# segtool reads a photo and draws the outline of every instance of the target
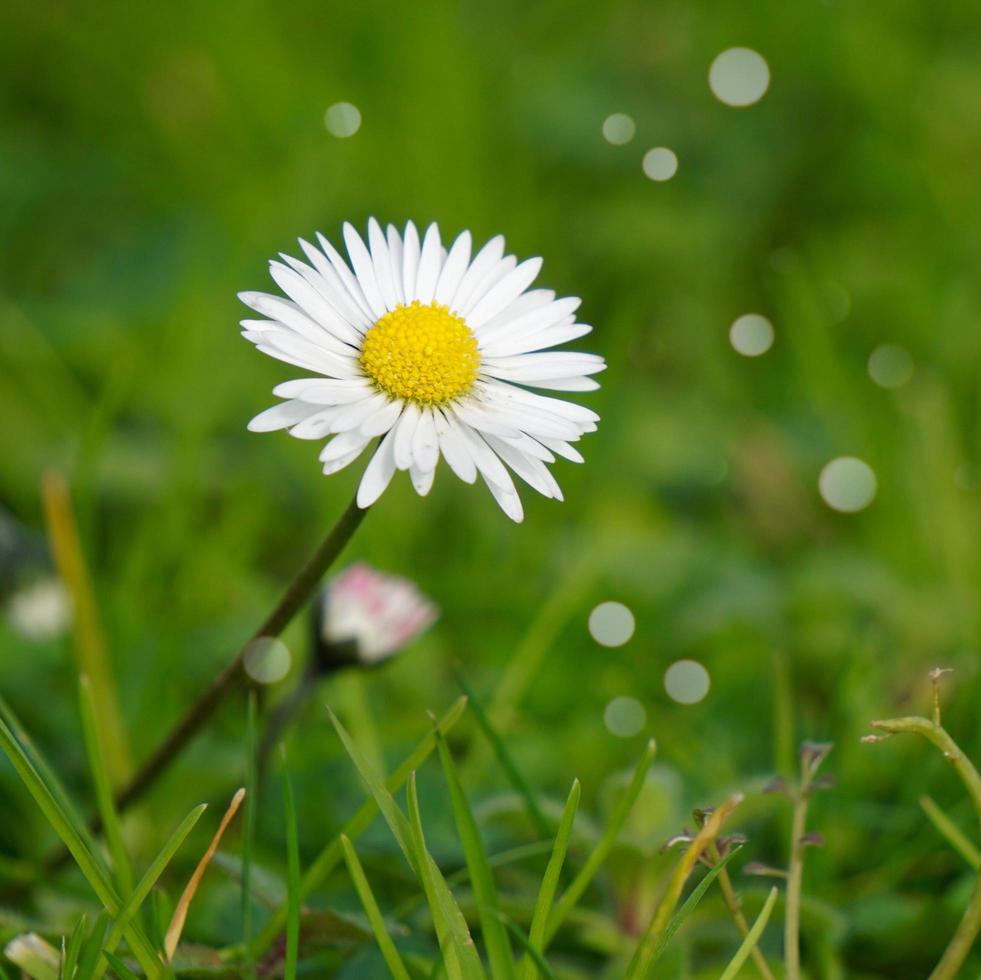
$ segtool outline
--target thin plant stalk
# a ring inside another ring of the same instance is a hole
[[[246,681],[244,663],[247,651],[258,639],[278,637],[310,597],[313,591],[360,525],[367,511],[359,507],[353,499],[310,559],[290,584],[275,607],[243,646],[232,662],[220,673],[175,726],[117,796],[117,809],[124,810],[142,795],[166,770],[191,740],[210,719],[227,695]]]
[[[719,980],[735,980],[741,968],[750,954],[758,948],[757,944],[768,921],[779,893],[775,885],[771,890],[758,917],[751,928],[747,932],[741,945],[721,976]]]
[[[939,673],[935,671],[933,677],[935,694],[933,720],[920,717],[910,717],[873,721],[872,727],[886,734],[879,736],[867,736],[863,741],[874,742],[895,734],[906,733],[918,734],[926,738],[941,751],[962,780],[981,826],[981,775],[940,723],[939,703],[936,697],[936,686]],[[928,980],[954,980],[972,948],[981,928],[981,875],[978,876],[964,915],[940,960]]]
[[[789,864],[786,889],[784,943],[785,973],[787,980],[800,980],[800,914],[803,874],[803,861],[805,845],[803,840],[806,830],[806,821],[809,799],[803,788],[794,801],[791,836],[791,852]]]
[[[647,976],[662,936],[680,899],[684,884],[709,844],[716,839],[727,817],[742,799],[736,794],[727,800],[709,816],[676,866],[655,909],[653,916],[639,943],[626,972],[626,980],[640,980]]]
[[[719,870],[718,883],[725,905],[739,932],[744,940],[749,936],[750,927],[742,911],[741,902],[728,873],[728,869],[724,867]],[[765,980],[774,980],[774,976],[762,952],[754,945],[751,950],[750,955],[759,974]],[[713,840],[708,849],[708,854],[716,864],[720,858],[717,845]]]

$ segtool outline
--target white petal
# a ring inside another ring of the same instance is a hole
[[[368,227],[370,251],[375,276],[382,298],[387,310],[393,310],[398,303],[392,272],[391,258],[385,236],[376,219],[370,218]]]
[[[360,448],[349,452],[343,455],[324,462],[322,466],[322,472],[326,475],[331,475],[345,468],[358,458],[362,453],[367,443]]]
[[[298,241],[304,253],[313,266],[318,278],[314,278],[304,270],[303,264],[284,255],[284,260],[315,286],[338,312],[360,335],[371,325],[372,321],[366,311],[351,294],[324,253],[301,237]]]
[[[436,467],[439,456],[439,447],[433,412],[428,406],[420,415],[413,438],[412,449],[412,454],[415,465],[422,471],[432,470]]]
[[[455,419],[458,423],[458,432],[462,435],[469,453],[473,459],[478,470],[484,478],[502,489],[513,489],[513,483],[511,479],[499,458],[490,448],[478,432],[465,423]]]
[[[318,411],[318,406],[309,404],[296,400],[292,400],[277,404],[255,416],[248,424],[247,429],[254,432],[266,432],[279,430],[293,425]]]
[[[538,388],[559,391],[581,392],[598,390],[600,386],[598,382],[590,378],[581,376],[575,377],[547,379],[538,379],[534,381],[522,381],[521,384],[528,384]]]
[[[358,281],[352,273],[347,263],[325,236],[318,232],[317,235],[318,243],[329,261],[332,268],[344,287],[346,293],[362,312],[367,324],[373,324],[377,318],[373,312]]]
[[[459,419],[476,430],[515,437],[519,436],[521,431],[521,424],[515,424],[514,413],[511,418],[505,418],[502,413],[486,410],[476,398],[463,398],[453,403],[452,411]]]
[[[360,425],[360,430],[364,435],[375,436],[383,434],[391,428],[399,417],[403,408],[403,403],[399,401],[390,401],[386,406],[382,407]]]
[[[326,445],[318,457],[324,463],[330,463],[355,452],[359,454],[369,443],[372,437],[362,436],[357,430],[351,429],[334,436]]]
[[[290,434],[296,438],[308,440],[318,440],[333,431],[332,426],[338,414],[345,410],[340,407],[323,408],[301,421],[290,429]]]
[[[541,437],[538,441],[557,455],[576,463],[584,463],[584,457],[572,446],[568,443],[563,441],[550,439],[545,437]]]
[[[413,464],[410,468],[410,477],[413,485],[417,493],[421,496],[426,496],[429,492],[432,486],[435,474],[435,468],[424,470]]]
[[[348,221],[343,224],[343,237],[353,269],[365,298],[376,319],[380,318],[387,310],[375,274],[372,258],[360,235]]]
[[[499,336],[515,327],[523,329],[530,324],[537,323],[540,317],[550,317],[550,305],[557,301],[555,291],[544,289],[532,289],[523,293],[503,310],[481,327],[480,336],[487,339]]]
[[[432,302],[442,265],[442,249],[438,227],[434,222],[427,230],[423,241],[414,291],[414,298],[419,300],[423,305]]]
[[[494,377],[525,383],[534,381],[594,374],[604,370],[606,366],[605,361],[597,355],[577,352],[543,352],[496,358],[488,357],[483,360],[481,366],[482,371]]]
[[[387,239],[391,268],[392,279],[397,301],[400,305],[405,302],[405,296],[403,274],[404,261],[402,240],[394,224],[388,224],[387,229]]]
[[[434,298],[438,303],[448,306],[456,292],[469,265],[471,250],[471,237],[469,231],[464,231],[454,241],[443,266],[435,292]]]
[[[504,253],[505,239],[499,234],[487,242],[476,255],[465,273],[455,294],[448,303],[451,309],[461,312],[469,302],[474,291],[484,278],[488,271],[499,263]]]
[[[415,403],[409,402],[405,407],[398,425],[393,450],[394,457],[397,469],[402,470],[408,470],[413,461],[412,450],[412,441],[420,414],[419,408]]]
[[[324,326],[316,322],[296,304],[281,297],[259,292],[244,292],[239,294],[240,300],[252,309],[269,318],[261,327],[255,321],[247,320],[241,322],[250,329],[263,329],[271,325],[277,325],[325,349],[344,355],[354,354],[353,348],[332,335]],[[295,273],[278,263],[271,263],[271,267],[276,266],[282,273],[299,278]]]
[[[472,484],[476,479],[477,473],[476,466],[463,438],[458,431],[456,425],[439,410],[435,410],[433,415],[440,451],[450,467],[459,478],[468,484]]]
[[[487,401],[493,406],[504,405],[522,408],[526,407],[541,413],[546,413],[578,423],[594,423],[599,421],[600,416],[592,410],[576,403],[539,394],[517,386],[498,381],[480,382],[477,390],[481,398]]]
[[[329,377],[340,378],[356,377],[360,375],[360,369],[355,359],[334,353],[301,337],[293,331],[278,325],[271,325],[256,330],[252,329],[243,332],[243,335],[260,349],[274,357]]]
[[[392,446],[394,439],[394,430],[390,430],[381,443],[366,468],[361,480],[357,494],[357,503],[360,508],[364,509],[372,505],[381,495],[387,487],[395,471],[394,457],[392,451]]]
[[[333,379],[315,378],[291,380],[277,385],[273,390],[273,394],[285,398],[299,398],[317,405],[332,405],[345,404],[360,400],[372,392],[372,387],[366,379],[349,379],[341,380]]]
[[[481,281],[476,286],[466,304],[460,304],[461,315],[469,321],[469,315],[473,309],[483,298],[494,287],[517,268],[517,259],[512,255],[507,255],[488,271]]]
[[[405,300],[408,303],[415,299],[415,292],[420,252],[420,245],[418,233],[413,222],[409,221],[406,226],[403,244],[403,285]]]
[[[516,523],[521,523],[523,519],[523,510],[520,498],[512,484],[510,488],[499,487],[485,477],[484,481],[497,503],[508,517]]]
[[[473,329],[477,329],[507,307],[513,301],[535,280],[542,266],[542,258],[532,258],[520,264],[487,292],[468,314],[467,322]]]
[[[570,323],[528,333],[523,336],[509,335],[505,339],[496,340],[483,348],[489,357],[501,357],[544,350],[579,339],[592,331],[592,327],[584,324]]]
[[[513,471],[534,489],[547,498],[562,499],[561,490],[542,461],[529,457],[505,442],[489,435],[485,437],[489,445]]]
[[[340,407],[330,431],[338,433],[351,429],[360,430],[361,426],[389,404],[387,397],[379,392],[371,391],[367,396],[357,402]],[[364,437],[378,435],[378,432],[363,432]]]
[[[358,337],[351,326],[343,319],[309,281],[296,271],[279,262],[274,261],[270,263],[270,273],[275,282],[319,329],[320,334],[333,341],[333,346],[324,341],[326,346],[343,353],[348,353],[358,342]],[[291,322],[282,316],[261,310],[265,314],[286,323]],[[352,333],[355,339],[350,340]]]

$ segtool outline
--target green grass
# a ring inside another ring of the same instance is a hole
[[[608,358],[600,392],[581,397],[603,420],[581,444],[585,465],[555,465],[564,504],[521,490],[527,519],[511,527],[482,487],[465,487],[442,466],[425,500],[399,474],[344,555],[414,579],[442,608],[438,624],[390,664],[357,677],[324,680],[288,737],[301,871],[300,975],[381,978],[387,967],[344,856],[346,833],[410,976],[426,975],[440,955],[429,902],[322,711],[328,701],[400,808],[413,771],[426,844],[489,969],[487,933],[500,965],[504,946],[488,912],[486,857],[516,970],[535,939],[535,908],[571,782],[582,792],[551,910],[544,956],[559,977],[620,976],[678,858],[658,851],[699,806],[744,791],[733,825],[749,839],[728,869],[752,925],[769,890],[740,869],[750,860],[785,868],[791,829],[786,801],[758,792],[776,774],[791,777],[802,740],[834,741],[833,789],[814,798],[807,822],[826,842],[807,853],[801,920],[803,972],[820,977],[928,976],[954,933],[974,881],[975,819],[949,762],[911,739],[861,746],[870,719],[929,712],[929,668],[954,667],[943,688],[945,726],[976,762],[981,634],[981,458],[977,121],[981,114],[977,5],[906,0],[890,5],[665,2],[417,5],[292,2],[228,9],[181,0],[152,8],[99,0],[78,10],[15,1],[0,12],[0,428],[0,688],[7,755],[0,758],[0,946],[32,930],[59,951],[85,915],[81,973],[129,900],[125,862],[139,882],[193,807],[247,784],[246,821],[222,846],[243,861],[245,885],[212,867],[188,915],[185,946],[222,952],[216,971],[274,950],[286,924],[287,836],[279,772],[246,775],[267,712],[303,674],[311,640],[301,616],[284,635],[294,669],[259,698],[252,731],[242,698],[233,698],[145,800],[113,825],[107,789],[144,757],[256,626],[351,497],[360,467],[324,479],[313,443],[244,430],[288,373],[237,337],[238,290],[270,288],[265,262],[319,229],[336,242],[342,220],[432,221],[481,241],[501,231],[518,257],[544,256],[541,286],[583,298],[582,317],[596,329],[576,345]],[[52,468],[67,478],[79,534],[68,563],[82,632],[34,639],[18,630],[10,601],[50,566],[41,485]],[[655,962],[657,975],[718,979],[741,942],[714,881]],[[116,949],[132,970],[160,946],[158,934],[214,828],[203,818],[165,864]],[[771,67],[766,98],[745,110],[722,106],[706,85],[712,58],[735,44],[758,49]],[[879,481],[874,504],[855,515],[831,511],[817,491],[822,466],[842,454],[865,458]],[[591,609],[613,598],[634,611],[637,631],[624,647],[600,647],[586,628]],[[703,702],[679,705],[664,691],[664,671],[681,657],[704,663],[713,683]],[[761,358],[740,357],[727,341],[731,322],[746,311],[768,316],[777,340]],[[884,343],[903,346],[915,365],[908,384],[883,389],[869,377],[869,356]],[[637,734],[619,738],[603,722],[608,703],[624,694],[640,700],[647,717]],[[425,712],[438,712],[472,825],[447,785]],[[323,112],[338,100],[358,105],[363,126],[348,140],[329,135]],[[680,169],[664,184],[646,179],[640,162],[652,146],[672,147]],[[783,902],[776,902],[757,947],[779,975]],[[649,738],[659,749],[627,815],[616,811]],[[79,711],[79,662],[117,718]],[[601,137],[603,119],[615,111],[635,118],[636,138],[616,147]],[[64,837],[85,869],[44,870]],[[454,703],[458,664],[486,720]],[[109,840],[93,840],[85,821],[102,811]],[[963,974],[981,973],[981,951],[972,952]]]

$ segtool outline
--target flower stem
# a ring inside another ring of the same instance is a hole
[[[939,723],[939,708],[935,697],[934,720],[918,717],[907,717],[872,722],[872,727],[887,734],[912,733],[921,735],[933,743],[943,754],[957,772],[963,782],[981,825],[981,775],[946,731]],[[929,980],[953,980],[968,955],[981,928],[981,876],[979,876],[964,914],[940,961],[930,975]],[[865,741],[876,741],[885,736],[868,736]]]
[[[308,600],[318,583],[339,555],[361,523],[366,512],[352,500],[310,559],[286,590],[278,603],[241,649],[232,662],[217,676],[117,795],[116,805],[121,812],[146,792],[208,721],[228,694],[248,680],[243,666],[247,650],[257,639],[278,637]]]
[[[311,558],[290,584],[277,604],[240,650],[234,659],[211,683],[134,775],[130,781],[117,792],[115,799],[116,810],[121,813],[143,795],[169,767],[181,752],[210,719],[223,701],[232,691],[249,683],[244,667],[245,653],[257,639],[278,636],[308,600],[319,582],[340,554],[361,523],[367,510],[359,508],[353,500],[336,522]],[[45,871],[52,872],[60,869],[70,857],[66,850],[58,850],[44,862]],[[103,829],[100,817],[95,814],[90,823],[93,834]]]

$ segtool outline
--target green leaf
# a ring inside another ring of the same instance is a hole
[[[653,954],[652,963],[658,959],[670,941],[683,923],[694,911],[712,883],[739,851],[742,847],[734,847],[706,873],[681,907],[674,915],[668,924]]]
[[[133,874],[122,835],[119,816],[115,804],[112,783],[106,764],[104,749],[100,737],[96,706],[90,679],[84,674],[79,677],[79,701],[83,735],[89,767],[95,788],[98,809],[103,824],[106,841],[113,863],[116,881],[120,894],[125,895],[131,893],[133,886]]]
[[[458,671],[456,675],[458,684],[466,696],[474,716],[492,749],[508,780],[524,802],[529,818],[542,837],[551,837],[552,829],[537,801],[534,794],[515,764],[503,740],[497,732],[487,713],[462,674]]]
[[[528,937],[529,949],[540,954],[546,944],[546,931],[562,869],[564,863],[581,794],[581,787],[579,781],[575,780],[566,801],[553,846],[534,908]],[[537,961],[533,956],[524,962],[522,968],[522,980],[533,980],[534,970],[531,960]]]
[[[452,980],[482,980],[485,976],[464,916],[438,867],[427,850],[418,801],[415,773],[412,773],[407,784],[407,796],[412,847],[419,877],[424,889],[433,917],[447,975]]]
[[[448,746],[444,737],[434,728],[441,765],[449,787],[456,825],[464,851],[478,912],[492,977],[506,980],[514,975],[514,964],[506,930],[499,916],[500,906],[498,895],[486,850],[481,840],[478,827],[463,789]]]
[[[651,764],[656,753],[656,743],[650,739],[627,788],[617,805],[599,841],[583,867],[563,894],[556,906],[547,929],[545,939],[545,949],[567,916],[575,906],[612,849],[629,814],[644,784]]]
[[[5,720],[0,719],[0,747],[5,753],[52,828],[69,850],[92,889],[108,911],[115,916],[121,910],[121,902],[104,865],[86,843],[88,836],[84,823],[79,821],[74,811],[66,812],[53,794],[21,744],[14,736]],[[134,954],[149,977],[158,977],[162,965],[151,945],[137,925],[133,923],[126,928],[125,936]]]
[[[300,882],[299,851],[297,820],[294,795],[286,763],[286,753],[284,747],[281,754],[283,765],[282,773],[284,800],[284,816],[286,823],[287,861],[287,910],[286,955],[284,969],[284,980],[296,980],[298,957],[300,922],[300,900],[299,896]]]
[[[410,975],[388,932],[382,915],[351,841],[345,835],[341,835],[341,844],[349,872],[367,916],[377,943],[388,967],[395,980],[411,980]]]
[[[114,952],[129,923],[133,921],[156,882],[207,808],[207,804],[201,804],[193,809],[184,819],[167,841],[164,847],[151,864],[136,887],[126,904],[115,918],[113,925],[105,941],[104,948],[107,955]],[[105,973],[106,964],[102,963],[96,969],[94,975],[95,980],[99,980]]]
[[[33,932],[13,938],[4,951],[7,958],[21,969],[23,973],[32,980],[59,980],[59,971],[60,959],[57,950],[40,936]]]
[[[757,945],[770,917],[777,898],[778,890],[775,885],[770,892],[759,915],[752,926],[732,959],[721,976],[719,980],[734,980],[752,951]]]
[[[344,825],[337,836],[328,843],[310,865],[301,879],[300,890],[301,901],[305,900],[335,869],[343,860],[343,852],[340,841],[340,834],[346,835],[354,842],[370,824],[378,811],[378,806],[374,798],[369,798]],[[436,747],[433,733],[429,731],[400,765],[389,777],[385,783],[385,788],[389,794],[396,792],[405,782],[410,773],[423,763]],[[286,909],[284,905],[275,912],[253,942],[250,950],[252,957],[259,957],[281,934],[286,922]],[[440,719],[439,728],[445,735],[459,720],[465,711],[467,702],[465,697],[460,697]]]

